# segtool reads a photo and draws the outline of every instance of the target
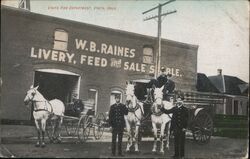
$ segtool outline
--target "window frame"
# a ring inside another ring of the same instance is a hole
[[[68,50],[68,43],[69,35],[67,31],[64,29],[59,28],[55,29],[53,37],[54,42],[53,40],[53,50],[65,51],[66,53]],[[64,34],[68,37],[65,38],[66,40],[57,39],[56,34],[56,33],[60,33],[58,32],[64,33],[66,33]],[[56,42],[63,43],[66,45],[65,48],[66,49],[61,49],[56,47],[56,45],[57,47]]]
[[[95,92],[95,96],[94,103],[95,101],[94,106],[94,111],[96,112],[94,112],[96,116],[97,112],[98,98],[98,89],[94,88],[88,88],[88,96],[87,94],[89,100],[89,92]]]
[[[147,64],[154,64],[154,47],[150,45],[144,45],[143,47],[142,54],[143,52],[143,56],[142,63]],[[145,49],[152,49],[152,50],[151,54],[145,53]],[[145,57],[148,58],[152,59],[151,60],[150,62],[145,62],[144,59]]]

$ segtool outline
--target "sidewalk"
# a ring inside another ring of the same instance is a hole
[[[17,125],[0,125],[0,137],[1,137],[0,141],[3,143],[11,143],[13,142],[24,143],[32,141],[35,141],[37,138],[37,132],[35,126]],[[98,140],[95,139],[93,133],[93,129],[90,130],[90,134],[88,140],[87,138],[87,142],[111,142],[112,135],[109,129],[107,128],[105,128],[104,132],[101,138]],[[62,127],[61,135],[62,137],[62,142],[79,142],[78,137],[77,139],[77,134],[73,136],[68,136],[65,130],[65,127]],[[152,141],[155,139],[152,137],[144,137],[143,136],[142,141]],[[127,141],[127,135],[125,131],[123,138],[125,139],[122,141]],[[192,134],[188,133],[187,134],[186,138],[192,138]],[[46,139],[47,141],[47,137],[46,135]]]
[[[1,138],[14,138],[12,137],[26,138],[36,136],[37,134],[36,128],[34,126],[18,125],[0,125]]]
[[[37,132],[35,126],[19,125],[0,125],[0,143],[24,143],[35,142],[37,139]],[[89,138],[85,141],[88,142],[111,142],[112,134],[109,129],[110,128],[105,128],[102,137],[98,140],[95,139],[93,133],[93,128],[91,128]],[[67,135],[64,125],[61,132],[62,140],[63,144],[64,143],[72,142],[79,143],[79,141],[77,135],[71,136]],[[142,141],[153,141],[154,137],[152,136],[150,137],[144,137],[143,136]],[[192,140],[193,138],[191,131],[186,133],[186,138]],[[123,139],[123,141],[127,141],[128,136],[126,132],[124,132]],[[225,137],[211,136],[213,137],[210,139],[227,138]],[[45,139],[46,137],[46,143],[48,140],[47,135],[46,133]]]

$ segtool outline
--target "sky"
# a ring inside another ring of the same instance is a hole
[[[181,0],[177,0],[162,7],[162,13],[177,10],[177,12],[166,16],[162,18],[162,38],[200,46],[198,47],[198,62],[197,69],[199,73],[204,73],[208,76],[217,75],[217,69],[222,69],[222,74],[227,75],[235,76],[249,83],[249,4],[247,0],[230,0],[226,1],[210,0],[191,0],[187,1]],[[141,13],[156,6],[161,3],[164,3],[169,0],[146,0],[142,1],[138,0],[126,0],[122,1],[100,0],[53,0],[49,1],[35,0],[31,0],[31,11],[33,12],[81,22],[131,32],[157,37],[157,20],[155,19],[144,21],[146,17],[157,15],[157,9],[144,15]],[[13,0],[4,0],[6,5],[15,5]]]

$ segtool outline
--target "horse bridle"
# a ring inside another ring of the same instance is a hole
[[[129,112],[135,112],[139,107],[138,108],[137,104],[135,108],[130,108],[127,106]],[[126,94],[126,96],[131,96],[131,98],[134,98],[135,95],[133,94]]]
[[[36,112],[41,111],[48,111],[48,112],[53,113],[53,107],[51,105],[47,100],[43,101],[37,101],[33,100],[35,95],[36,94],[36,89],[34,89],[35,92],[33,93],[32,91],[33,98],[31,99],[28,95],[29,101],[31,101],[33,107],[35,103],[38,102],[45,102],[45,108],[46,106],[46,108],[42,109],[32,110]],[[51,112],[49,111],[48,110],[48,106],[47,108],[46,105],[47,106],[46,102],[47,104],[48,102],[51,108]]]
[[[155,97],[153,104],[157,99],[161,99],[161,104],[160,104],[162,108],[163,104],[163,98],[161,97],[157,97],[156,99]],[[153,111],[153,114],[157,116],[161,116],[160,115],[164,113],[161,111],[158,113],[157,113]],[[159,105],[155,103],[156,105],[156,107]],[[157,109],[158,109],[159,108],[157,108]]]
[[[128,112],[129,112],[133,113],[138,120],[141,121],[141,119],[138,119],[140,118],[136,115],[135,111],[139,109],[140,107],[140,110],[143,114],[143,110],[142,112],[141,108],[137,102],[136,101],[136,106],[133,108],[129,108],[127,105]],[[133,94],[126,94],[126,96],[131,96],[133,99],[135,95]]]
[[[153,113],[154,115],[159,116],[164,113],[161,111],[158,113]],[[154,100],[157,101],[155,100],[159,98],[162,99],[161,106],[162,108],[163,104],[163,98],[159,97],[158,97]],[[167,114],[170,119],[172,119],[172,117],[168,114]]]

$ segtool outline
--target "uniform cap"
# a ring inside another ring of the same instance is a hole
[[[150,77],[154,77],[154,73],[150,73],[149,75]]]
[[[163,65],[160,69],[161,71],[165,71],[166,69]]]
[[[168,77],[172,77],[172,74],[168,73],[167,75]]]

